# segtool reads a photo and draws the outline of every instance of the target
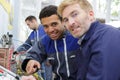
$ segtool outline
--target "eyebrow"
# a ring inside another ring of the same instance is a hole
[[[74,12],[78,12],[75,10],[74,10],[70,13],[71,16]]]
[[[75,12],[77,11],[75,10],[74,10],[69,14],[71,15]],[[61,20],[63,21],[67,19],[67,18],[66,17]]]
[[[66,17],[62,19],[63,22],[68,19]]]

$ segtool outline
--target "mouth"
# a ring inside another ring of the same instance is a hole
[[[50,37],[53,39],[56,39],[58,37],[57,33],[53,33],[51,35],[50,33]]]
[[[81,27],[78,26],[76,26],[72,28],[71,31],[73,31],[73,32],[79,29]]]

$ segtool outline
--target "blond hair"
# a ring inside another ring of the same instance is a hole
[[[59,6],[57,11],[60,16],[62,16],[62,13],[65,8],[70,5],[78,3],[83,10],[87,12],[91,10],[93,10],[92,5],[86,0],[63,0]]]

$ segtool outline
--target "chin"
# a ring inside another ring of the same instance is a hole
[[[73,35],[74,38],[79,38],[75,35]]]
[[[80,38],[78,37],[80,36],[76,35],[73,34],[74,39],[75,38]]]
[[[57,40],[57,38],[50,38],[53,40]]]
[[[77,36],[72,36],[75,38],[80,38]]]

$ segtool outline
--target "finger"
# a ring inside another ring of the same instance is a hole
[[[27,67],[26,70],[26,71],[29,75],[31,72],[30,67]]]
[[[28,74],[32,73],[32,69],[34,65],[34,62],[31,60],[30,60],[27,65],[26,68],[26,70]]]
[[[38,62],[36,62],[36,65],[39,70],[40,68],[40,63]]]
[[[37,67],[32,69],[32,73],[33,73],[37,71]]]
[[[30,60],[27,65],[26,68],[27,73],[31,74],[32,73],[36,72],[37,69],[40,69],[40,63],[39,62],[34,60]]]
[[[32,66],[28,66],[26,69],[26,72],[29,74],[33,73],[33,69],[32,71],[33,67]]]
[[[38,69],[37,65],[32,66],[34,67],[30,67],[28,73],[31,74],[37,71]]]

